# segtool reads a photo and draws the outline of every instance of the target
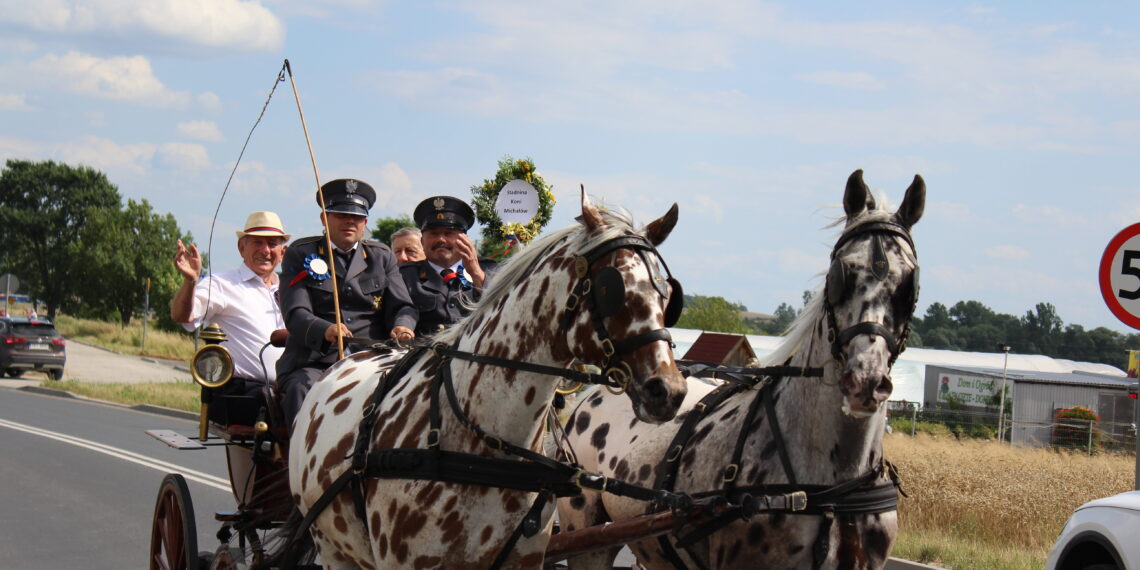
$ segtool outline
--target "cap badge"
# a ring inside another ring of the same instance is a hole
[[[441,210],[445,208],[446,203],[443,198],[437,198],[433,201],[433,205],[436,210]]]
[[[350,179],[346,180],[345,184],[346,194],[355,194],[357,189],[358,184],[356,180]]]

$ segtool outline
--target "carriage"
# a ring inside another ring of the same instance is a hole
[[[283,424],[280,406],[271,386],[254,395],[239,395],[233,388],[233,362],[224,345],[225,333],[216,325],[209,325],[199,336],[205,344],[191,359],[191,376],[201,387],[202,400],[197,437],[192,438],[170,430],[149,430],[148,434],[177,449],[197,449],[217,445],[224,446],[232,492],[236,502],[235,510],[215,512],[215,519],[221,524],[217,534],[220,544],[213,550],[199,550],[193,505],[185,479],[177,472],[166,475],[159,488],[152,524],[149,565],[153,569],[241,568],[248,563],[260,563],[265,553],[264,532],[279,527],[290,515],[292,507],[285,471],[285,458],[288,452],[288,430]]]
[[[668,329],[679,315],[680,289],[655,249],[676,222],[676,209],[637,232],[595,209],[583,195],[582,227],[555,233],[513,259],[473,315],[429,344],[398,353],[376,346],[335,363],[309,393],[289,439],[270,394],[255,403],[214,397],[225,358],[210,351],[193,364],[204,394],[201,438],[213,432],[225,443],[238,510],[219,514],[221,544],[213,554],[198,554],[188,491],[180,475],[164,479],[156,505],[151,568],[272,566],[264,534],[282,530],[289,550],[311,534],[325,567],[537,567],[570,557],[571,567],[604,567],[623,543],[665,567],[731,567],[740,560],[724,556],[726,541],[758,560],[772,559],[755,543],[739,544],[782,525],[793,514],[800,550],[776,559],[779,566],[879,567],[894,537],[897,478],[881,456],[882,414],[875,411],[890,391],[889,367],[903,348],[917,290],[917,264],[908,228],[921,216],[924,189],[918,177],[898,213],[878,211],[858,171],[849,180],[844,202],[848,224],[835,248],[822,297],[776,365],[744,369],[674,361]],[[559,380],[601,385],[580,402],[562,440],[577,440],[576,449],[552,459],[541,451]],[[800,400],[829,414],[822,425],[859,433],[865,440],[834,443],[831,455],[847,462],[816,469],[814,430],[799,429],[781,407]],[[721,456],[697,463],[691,443],[713,433],[710,417],[734,435]],[[635,450],[657,450],[652,438],[665,439],[662,456],[637,468]],[[554,533],[553,500],[558,502],[561,532]],[[620,512],[625,520],[602,520],[596,514]],[[758,456],[772,463],[770,471],[758,469]],[[582,363],[598,363],[602,373],[591,373]],[[511,343],[502,342],[506,330],[520,336]],[[745,445],[763,439],[763,450]]]

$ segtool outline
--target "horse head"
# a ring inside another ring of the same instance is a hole
[[[832,263],[825,282],[823,301],[826,314],[827,337],[832,356],[839,366],[839,385],[844,398],[844,411],[851,416],[865,417],[875,413],[892,392],[890,369],[898,355],[905,347],[919,289],[917,255],[910,233],[911,228],[923,214],[925,198],[925,182],[916,174],[897,212],[890,212],[878,205],[862,178],[862,170],[856,170],[848,179],[843,202],[847,223],[832,251]]]
[[[683,296],[679,282],[673,278],[657,248],[667,237],[677,222],[678,207],[675,203],[666,214],[637,231],[619,214],[595,207],[582,190],[582,213],[578,220],[585,228],[585,239],[582,250],[574,257],[574,288],[567,306],[564,322],[566,349],[576,360],[587,363],[605,363],[600,367],[615,385],[610,389],[623,390],[630,396],[636,416],[643,421],[658,423],[672,419],[684,399],[687,389],[685,380],[675,364],[668,327],[674,325],[681,311]]]

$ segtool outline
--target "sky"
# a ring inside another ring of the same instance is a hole
[[[1140,5],[1134,3],[916,2],[588,1],[395,2],[371,0],[0,0],[0,158],[87,165],[104,172],[125,198],[147,199],[157,212],[170,212],[222,269],[239,264],[234,236],[251,210],[274,209],[295,238],[320,233],[315,182],[350,176],[371,183],[379,194],[372,218],[409,214],[421,199],[443,193],[470,200],[472,187],[494,176],[500,157],[531,158],[558,198],[549,230],[575,223],[580,184],[598,201],[624,207],[645,224],[678,202],[681,221],[660,250],[688,293],[722,297],[771,314],[781,302],[800,307],[803,292],[819,286],[837,230],[826,227],[839,214],[846,178],[860,168],[867,183],[897,205],[916,173],[927,181],[927,210],[913,231],[922,269],[918,315],[934,302],[979,301],[999,312],[1021,316],[1041,302],[1053,303],[1064,323],[1133,332],[1108,310],[1098,287],[1099,261],[1112,236],[1140,219],[1136,165],[1140,152]],[[292,87],[295,83],[314,152],[311,161]],[[231,171],[263,107],[264,112],[222,200]],[[294,81],[276,82],[285,59],[290,61]]]

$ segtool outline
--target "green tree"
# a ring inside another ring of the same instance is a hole
[[[156,314],[158,322],[166,328],[174,328],[168,309],[181,280],[168,255],[160,255],[155,253],[172,251],[174,243],[181,238],[188,243],[192,240],[180,230],[173,216],[154,213],[148,200],[137,201],[131,200],[120,210],[105,210],[93,216],[84,233],[84,242],[90,244],[87,270],[89,274],[114,276],[114,278],[96,280],[85,285],[82,301],[87,308],[115,314],[124,327],[138,311],[143,308],[145,297],[149,296],[149,306]]]
[[[45,303],[49,318],[54,318],[63,303],[100,276],[82,272],[88,245],[80,237],[92,216],[104,211],[117,209],[121,203],[118,191],[102,173],[88,167],[73,167],[52,161],[34,162],[8,159],[5,170],[0,175],[0,239],[4,252],[4,264],[10,272],[24,280],[31,295]]]
[[[391,235],[396,231],[404,227],[416,227],[414,220],[409,216],[405,214],[397,217],[385,217],[376,219],[375,226],[371,233],[373,238],[387,245],[391,244]]]
[[[957,303],[949,309],[948,314],[958,326],[963,327],[977,326],[990,323],[995,316],[995,312],[987,306],[980,302],[979,301],[961,301]]]
[[[740,315],[739,303],[735,305],[720,297],[706,297],[698,295],[686,296],[685,308],[676,326],[680,328],[730,333],[748,333],[753,332],[744,322]]]

